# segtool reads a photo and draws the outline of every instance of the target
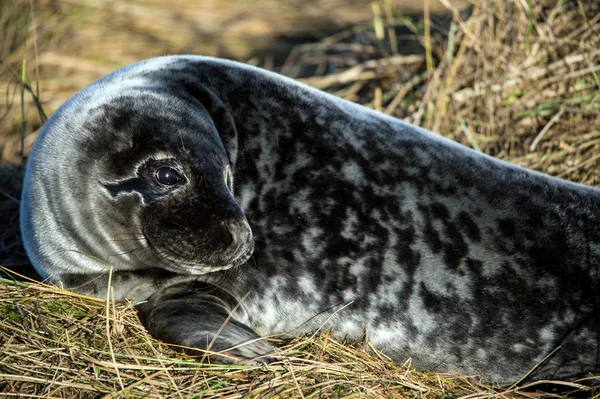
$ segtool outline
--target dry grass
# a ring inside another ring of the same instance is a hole
[[[322,89],[436,131],[479,150],[554,175],[600,187],[600,22],[600,5],[596,1],[486,0],[475,2],[468,15],[444,0],[453,17],[415,20],[400,16],[388,0],[372,3],[373,22],[356,26],[315,43],[297,46],[281,66],[281,71]],[[535,392],[540,386],[500,389],[478,384],[475,379],[421,373],[391,362],[369,347],[342,345],[325,335],[274,343],[282,349],[283,361],[265,368],[209,366],[181,356],[149,337],[140,325],[134,310],[126,304],[113,304],[76,295],[37,283],[17,283],[0,271],[0,395],[30,397],[254,397],[335,398],[368,397],[436,398],[541,397]],[[61,10],[39,7],[32,22],[28,22],[26,3],[11,1],[11,16],[0,12],[0,26],[17,46],[2,47],[2,83],[8,92],[0,121],[3,163],[20,163],[20,135],[24,132],[26,153],[41,121],[27,92],[24,125],[19,105],[20,56],[28,54],[27,82],[37,82],[35,60],[39,63],[40,102],[50,112],[70,94],[115,66],[125,50],[111,49],[114,59],[70,58],[57,50],[69,43],[69,33],[77,27]],[[24,264],[16,223],[19,189],[18,168],[0,169],[0,221],[5,227],[0,237],[0,263]],[[585,381],[545,385],[545,389],[577,390],[580,397],[600,397],[600,377]],[[85,30],[90,48],[105,49],[109,36]],[[137,21],[139,31],[159,35],[161,31],[149,21]],[[72,1],[88,19],[88,3]],[[162,42],[164,49],[179,49],[182,43]],[[251,59],[253,63],[272,65],[267,57]],[[38,50],[33,49],[33,31],[37,36]],[[29,26],[29,46],[23,44]],[[117,17],[114,24],[125,23]]]

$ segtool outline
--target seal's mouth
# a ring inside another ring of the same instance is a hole
[[[248,238],[242,242],[238,242],[236,246],[228,251],[227,254],[220,254],[216,253],[206,260],[199,259],[199,256],[191,257],[186,257],[179,253],[170,250],[168,246],[160,245],[154,242],[145,231],[142,231],[143,238],[146,242],[147,246],[156,256],[164,268],[175,272],[185,271],[190,274],[205,274],[229,269],[240,266],[247,262],[252,256],[254,249],[254,243],[251,232]]]

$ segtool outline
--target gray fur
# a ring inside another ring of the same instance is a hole
[[[116,297],[137,300],[148,331],[170,343],[220,350],[238,346],[228,353],[239,361],[269,360],[275,350],[258,336],[277,334],[302,334],[332,328],[336,337],[360,341],[367,331],[372,344],[400,362],[410,357],[417,368],[442,372],[481,375],[487,382],[513,383],[559,346],[558,350],[532,373],[531,378],[573,378],[599,371],[600,191],[529,171],[481,154],[412,125],[318,91],[275,74],[233,62],[204,57],[178,56],[157,58],[126,67],[89,86],[63,105],[45,125],[29,159],[22,201],[22,230],[27,253],[42,276],[92,295],[105,297],[109,264]],[[152,180],[156,170],[168,164],[183,176],[177,187],[164,187]]]

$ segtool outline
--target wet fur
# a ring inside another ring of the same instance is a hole
[[[29,160],[22,203],[22,228],[27,252],[42,275],[101,298],[106,295],[107,265],[113,266],[112,281],[116,296],[139,301],[148,331],[170,343],[222,350],[246,342],[229,353],[243,363],[273,356],[273,348],[258,336],[283,333],[300,334],[332,328],[336,337],[360,340],[367,329],[370,342],[400,362],[411,356],[416,368],[442,372],[482,375],[487,382],[513,383],[559,346],[558,350],[528,378],[574,378],[599,370],[600,191],[532,172],[478,153],[419,128],[318,91],[267,71],[223,60],[193,56],[156,58],[120,70],[87,88],[66,103],[46,124]],[[186,178],[185,184],[171,191],[155,186],[143,172],[153,162],[174,162]],[[234,249],[223,223],[238,226],[244,237]]]

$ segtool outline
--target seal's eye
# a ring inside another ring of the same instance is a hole
[[[179,172],[174,169],[170,167],[162,167],[157,169],[155,173],[155,177],[158,182],[164,185],[173,185],[178,183],[181,179]]]

